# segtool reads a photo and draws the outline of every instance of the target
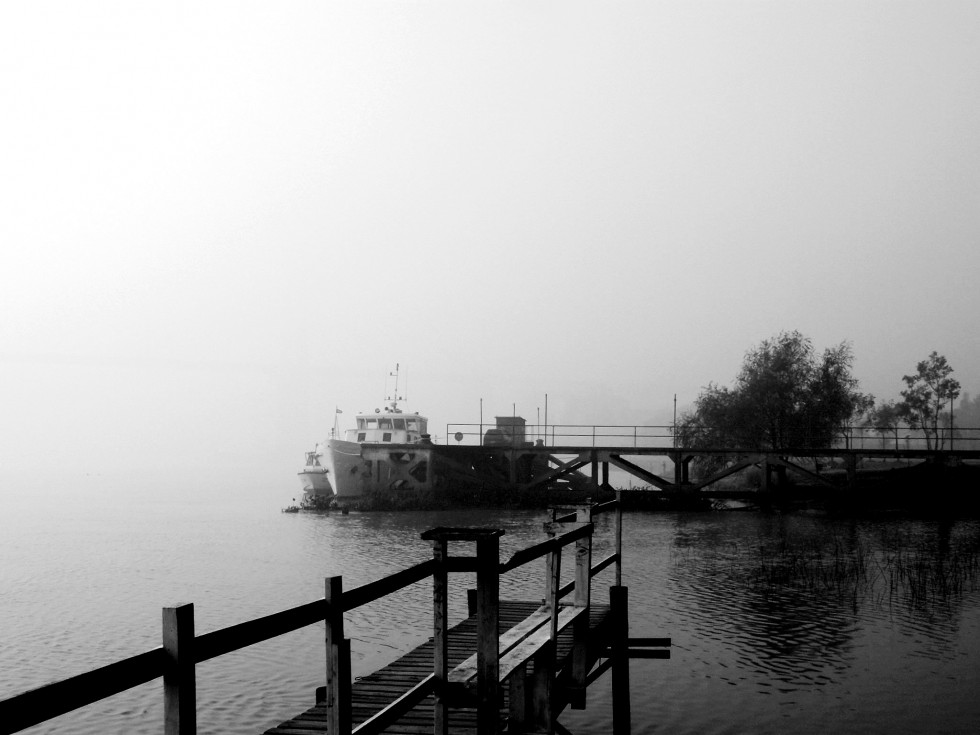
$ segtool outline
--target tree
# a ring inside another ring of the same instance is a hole
[[[848,423],[872,409],[874,398],[858,392],[858,381],[851,375],[852,355],[850,345],[845,342],[826,350],[818,361],[810,340],[796,331],[780,333],[747,353],[740,372],[731,388],[709,384],[698,397],[693,411],[683,416],[677,428],[679,442],[684,446],[780,450],[802,450],[832,446]]]
[[[899,448],[899,440],[898,433],[903,417],[901,406],[893,401],[888,401],[875,407],[870,411],[867,424],[870,427],[882,437],[882,445],[884,449],[884,437],[886,433],[893,433],[896,452]]]
[[[941,450],[943,446],[943,438],[940,433],[940,425],[943,418],[948,422],[949,413],[944,410],[959,396],[961,386],[957,380],[950,377],[953,371],[946,358],[933,351],[926,360],[920,361],[917,365],[915,374],[902,376],[907,388],[900,393],[904,399],[900,404],[902,416],[912,429],[921,429],[925,436],[927,449]]]

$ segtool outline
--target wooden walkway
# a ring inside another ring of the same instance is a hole
[[[201,635],[195,631],[193,603],[163,608],[162,646],[0,701],[0,735],[8,735],[156,679],[163,678],[164,735],[197,735],[197,664],[314,624],[325,625],[324,686],[316,691],[314,707],[266,732],[270,735],[374,735],[378,733],[496,735],[501,732],[565,733],[556,718],[566,707],[585,708],[588,686],[607,670],[612,670],[613,712],[611,731],[616,735],[629,734],[629,658],[669,658],[669,638],[629,638],[627,588],[622,585],[622,505],[618,500],[580,506],[543,524],[547,540],[519,550],[504,562],[499,559],[501,528],[433,528],[420,535],[432,548],[432,559],[347,591],[340,576],[326,577],[323,598]],[[351,682],[350,641],[344,634],[344,617],[359,608],[428,578],[433,582],[433,637],[388,666]],[[546,562],[542,602],[500,601],[500,577],[537,559]],[[452,627],[449,623],[449,578],[460,573],[476,573],[476,589],[467,596],[470,618]],[[614,551],[594,564],[592,557],[593,518],[604,512],[615,512]],[[609,605],[591,603],[592,578],[608,568],[615,569],[615,583],[609,586]],[[572,558],[567,571],[572,580],[562,585],[562,551],[567,547]],[[476,556],[450,554],[450,546],[471,548],[475,542]]]
[[[431,674],[433,670],[433,643],[432,639],[388,665],[369,675],[358,678],[351,687],[353,727],[361,724]],[[611,618],[609,605],[591,605],[588,664],[590,669],[601,658],[605,658],[611,641]],[[310,735],[327,732],[327,718],[325,704],[321,703],[267,731],[264,735]],[[430,735],[433,731],[434,697],[430,695],[410,712],[382,732],[398,735]],[[477,624],[475,614],[449,630],[449,666],[454,668],[477,650]],[[540,608],[540,603],[501,601],[499,608],[499,632],[503,633]],[[452,708],[449,716],[450,732],[469,735],[477,731],[476,709],[472,707]],[[573,632],[569,627],[559,635],[557,649],[559,665],[558,682],[562,682],[561,672],[569,667]],[[504,732],[509,706],[508,688],[504,687],[500,713],[500,730]],[[560,689],[552,694],[556,714],[568,705],[568,696]]]

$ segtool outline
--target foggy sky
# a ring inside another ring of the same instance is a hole
[[[326,435],[340,407],[343,428],[355,412],[383,405],[387,374],[400,362],[406,409],[427,414],[441,440],[447,423],[500,415],[543,416],[546,393],[551,423],[666,423],[709,382],[731,383],[747,350],[782,330],[801,330],[820,350],[849,339],[863,390],[897,399],[902,377],[934,349],[947,356],[965,390],[980,392],[980,288],[980,3],[935,0],[911,2],[321,2],[136,3],[96,1],[4,3],[0,15],[0,469],[104,471],[137,467],[206,468],[291,484],[305,452]]]

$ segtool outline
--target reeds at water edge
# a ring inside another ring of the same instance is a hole
[[[951,539],[940,534],[934,539],[913,539],[902,532],[887,532],[875,545],[862,536],[799,539],[760,544],[751,563],[742,567],[750,584],[763,592],[776,592],[792,588],[825,594],[833,594],[843,599],[866,600],[878,605],[899,603],[914,607],[948,604],[960,595],[977,589],[980,582],[980,538]]]

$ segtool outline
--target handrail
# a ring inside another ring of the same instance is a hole
[[[53,682],[0,701],[0,734],[13,733],[32,726],[163,676],[166,661],[163,648],[159,647],[65,679]]]
[[[434,570],[434,564],[431,559],[380,579],[349,590],[345,590],[343,595],[342,610],[348,612],[356,608],[375,601],[431,576]]]
[[[590,578],[594,577],[616,562],[620,561],[620,555],[615,553],[608,556],[590,568]],[[574,591],[575,585],[575,580],[572,580],[567,583],[558,589],[557,597],[560,599]]]
[[[593,524],[589,523],[553,538],[518,551],[506,562],[498,566],[499,573],[503,574],[563,547],[581,538],[591,535],[593,531]]]
[[[199,663],[270,639],[324,620],[326,608],[325,601],[321,599],[299,606],[200,635],[195,637],[195,661]]]
[[[596,576],[608,567],[621,560],[621,555],[617,553],[613,553],[592,566],[590,573],[592,577]]]
[[[592,517],[607,512],[614,511],[619,505],[619,500],[614,499],[592,506],[590,509]]]

